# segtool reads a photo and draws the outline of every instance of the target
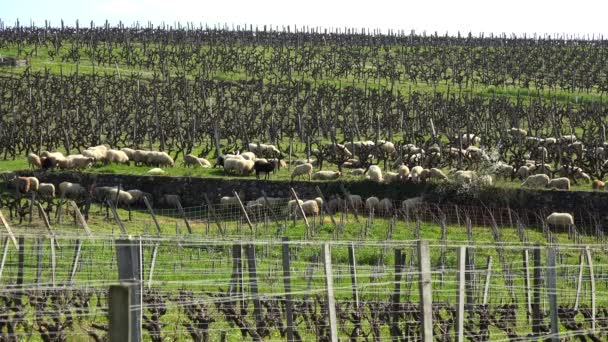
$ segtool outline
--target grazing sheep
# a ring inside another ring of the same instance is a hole
[[[474,171],[469,171],[459,170],[454,173],[454,178],[456,183],[461,185],[464,184],[471,184],[476,177],[477,179],[477,173]]]
[[[554,212],[547,217],[545,223],[550,227],[560,227],[562,228],[566,227],[570,227],[574,225],[574,220],[572,215],[568,213],[560,213]]]
[[[303,211],[306,216],[318,216],[320,211],[320,207],[317,201],[315,200],[306,200],[308,201],[304,201],[301,205]]]
[[[96,146],[90,147],[83,151],[82,150],[82,155],[86,157],[93,158],[95,162],[96,161],[103,161],[106,157],[107,152],[108,150],[107,146],[103,145],[100,145]]]
[[[130,204],[137,203],[135,204],[144,203],[144,197],[147,198],[149,203],[152,204],[153,200],[153,198],[151,194],[137,189],[126,190],[132,196],[132,200]]]
[[[401,180],[402,181],[406,181],[410,174],[410,170],[407,165],[402,164],[402,165],[399,166],[398,171],[399,176]]]
[[[242,158],[247,159],[245,160],[250,160],[255,161],[256,159],[256,155],[252,152],[245,152],[241,154],[240,154]]]
[[[400,177],[398,173],[392,172],[386,172],[383,176],[383,182],[387,184],[398,182],[400,179]]]
[[[191,154],[187,154],[189,155],[185,155],[183,159],[184,165],[184,166],[188,167],[193,166],[198,166],[203,167],[203,165],[199,159],[199,158]]]
[[[87,194],[86,189],[81,185],[77,183],[65,182],[61,182],[58,187],[60,197],[63,197],[74,200],[80,200],[85,198]]]
[[[315,180],[333,180],[337,179],[342,175],[341,172],[337,171],[317,171],[312,175],[312,179]]]
[[[379,214],[384,215],[388,215],[392,212],[393,208],[393,205],[391,200],[387,198],[382,198],[377,205],[377,209]]]
[[[76,155],[69,155],[66,159],[68,168],[73,169],[84,169],[89,167],[93,164],[95,160],[93,158],[84,156],[85,155],[78,154]],[[61,168],[61,161],[59,165]]]
[[[363,208],[363,202],[361,196],[357,195],[350,194],[348,197],[349,200],[352,204],[355,209],[358,210],[362,208]]]
[[[507,164],[500,162],[496,164],[494,172],[496,176],[504,179],[511,178],[515,173],[515,169],[511,166]]]
[[[530,171],[528,166],[524,165],[520,167],[519,168],[515,174],[515,176],[521,179],[521,180],[525,179],[530,175]]]
[[[582,172],[578,174],[577,173],[577,178],[581,179],[588,183],[591,182],[591,178],[587,173],[583,172]]]
[[[288,212],[289,215],[293,215],[298,211],[297,208],[296,200],[289,200],[287,204],[287,208]],[[304,202],[304,201],[301,200],[297,200],[301,207]]]
[[[600,191],[603,191],[605,188],[605,182],[600,180],[594,180],[592,184],[592,189]]]
[[[371,165],[368,170],[368,174],[370,179],[375,182],[381,183],[383,182],[383,178],[382,171],[380,167],[376,165]]]
[[[512,127],[509,131],[511,135],[515,138],[520,139],[525,139],[527,135],[527,131],[523,129],[519,128]]]
[[[38,188],[38,192],[39,196],[45,199],[51,199],[55,197],[55,188],[54,184],[50,183],[40,183]]]
[[[15,177],[10,180],[17,192],[23,194],[29,193],[31,185],[29,177]]]
[[[160,167],[167,166],[171,166],[171,167],[175,165],[173,158],[165,152],[151,151],[146,153],[146,164]]]
[[[328,201],[328,209],[332,214],[337,212],[344,207],[344,201],[341,199],[334,196]]]
[[[40,184],[39,180],[35,177],[24,177],[28,179],[29,179],[30,187],[30,191],[38,191],[39,189],[39,184]]]
[[[359,168],[355,169],[353,169],[348,172],[348,174],[355,176],[360,176],[364,175],[365,171],[365,169]]]
[[[293,181],[295,177],[299,177],[307,175],[308,175],[309,182],[310,181],[312,177],[313,166],[309,163],[303,163],[305,164],[297,165],[293,170],[291,176],[291,181]]]
[[[126,191],[120,190],[118,188],[114,187],[110,187],[107,191],[107,196],[106,200],[110,200],[114,202],[115,202],[115,206],[120,204],[125,205],[129,205],[134,202],[132,194]]]
[[[423,203],[423,197],[412,197],[414,198],[410,198],[403,201],[401,207],[403,209],[408,216],[411,211],[411,210]]]
[[[180,198],[178,195],[172,194],[165,194],[161,199],[161,201],[160,202],[166,204],[164,205],[176,208],[177,208],[179,204],[181,204]]]
[[[126,154],[128,156],[129,160],[133,160],[136,153],[136,150],[129,148],[121,148],[120,150]]]
[[[129,156],[129,154],[127,154],[132,161],[134,162],[135,166],[138,166],[143,164],[147,164],[147,160],[149,151],[141,150],[135,150],[132,154],[132,156]]]
[[[275,164],[267,161],[259,160],[259,159],[254,162],[254,168],[257,180],[258,179],[261,172],[265,175],[264,179],[268,179],[271,172],[272,173],[275,169]]]
[[[425,179],[428,178],[432,179],[443,180],[447,181],[449,179],[448,178],[443,172],[443,171],[437,168],[432,168],[430,169],[429,169],[428,173],[429,174],[424,177]]]
[[[380,201],[377,197],[370,197],[366,199],[365,204],[365,209],[369,212],[376,209],[377,208]]]
[[[165,174],[165,171],[159,168],[153,168],[149,170],[148,169],[147,174],[152,175],[161,175]]]
[[[33,153],[29,153],[27,157],[28,162],[28,166],[33,169],[40,169],[42,166],[42,164],[39,156]]]
[[[476,145],[480,144],[481,140],[479,136],[477,136],[474,134],[463,134],[462,137],[462,143],[465,145]]]
[[[41,166],[42,170],[49,170],[54,168],[57,167],[57,163],[55,159],[54,158],[42,157],[41,158]]]
[[[493,179],[491,175],[483,175],[477,178],[479,186],[485,186],[485,187],[494,185],[493,184]]]
[[[416,166],[411,169],[410,176],[411,178],[414,183],[419,183],[422,181],[421,177],[424,172],[424,168],[421,166]]]
[[[548,184],[547,183],[547,188],[552,188],[564,190],[570,190],[570,182],[569,178],[565,177],[560,177],[562,178],[557,178],[550,180]]]
[[[524,187],[546,187],[549,182],[550,182],[550,177],[545,174],[538,174],[536,175],[532,175],[530,176],[523,182],[521,186]]]

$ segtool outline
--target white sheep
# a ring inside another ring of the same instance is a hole
[[[174,166],[174,159],[165,152],[151,151],[146,154],[146,163],[149,165],[153,165],[161,167],[166,166]]]
[[[306,200],[308,201],[304,201],[301,205],[303,211],[306,216],[318,216],[320,211],[318,202],[315,200]]]
[[[352,204],[354,208],[358,210],[359,209],[363,207],[363,204],[362,197],[358,195],[349,194],[348,197],[349,200]]]
[[[135,203],[143,203],[144,201],[144,197],[147,198],[150,203],[152,202],[152,198],[151,194],[142,191],[137,189],[130,189],[132,190],[127,190],[127,194],[128,192],[132,197],[132,201],[128,204]]]
[[[369,212],[376,209],[377,208],[380,201],[377,197],[373,196],[368,198],[367,198],[365,202],[365,209]]]
[[[296,200],[289,200],[287,204],[287,210],[289,215],[292,215],[296,213],[297,207]],[[301,200],[297,200],[300,205],[300,206],[305,202]]]
[[[76,155],[69,155],[66,159],[66,160],[68,164],[68,168],[75,169],[84,169],[89,167],[93,164],[95,160],[93,158],[84,156],[85,155],[78,154]]]
[[[315,180],[333,180],[337,179],[341,176],[341,172],[337,171],[317,171],[312,175],[312,179]]]
[[[43,198],[47,199],[51,199],[55,197],[55,188],[54,184],[50,183],[40,183],[38,189],[38,194]]]
[[[401,207],[403,209],[408,216],[411,211],[411,210],[420,205],[423,203],[423,197],[412,197],[414,198],[410,198],[403,201]]]
[[[65,181],[60,183],[58,187],[60,197],[64,197],[70,199],[77,200],[85,198],[86,194],[86,189],[81,185],[77,183],[73,183]]]
[[[388,184],[400,181],[400,176],[398,173],[392,172],[386,172],[383,176],[383,182],[387,184]]]
[[[100,145],[96,146],[90,147],[83,151],[82,152],[83,156],[92,158],[96,161],[100,161],[105,160],[108,149],[108,147],[104,145]]]
[[[569,227],[574,225],[574,220],[572,215],[568,213],[561,213],[553,212],[553,213],[549,215],[546,219],[546,224],[550,226],[557,227]]]
[[[448,178],[443,172],[443,171],[437,168],[432,168],[428,170],[428,175],[425,176],[425,178],[437,179],[438,180],[443,180],[447,181],[449,179]]]
[[[459,184],[471,184],[476,177],[477,179],[477,173],[474,171],[469,171],[459,170],[454,173],[454,178],[456,183]]]
[[[524,187],[546,187],[548,183],[549,185],[550,179],[546,174],[535,174],[537,175],[532,175],[527,178],[522,184],[521,186]]]
[[[29,180],[30,184],[30,191],[37,191],[39,190],[39,186],[40,182],[36,177],[24,177],[27,178]]]
[[[477,136],[474,134],[463,134],[462,137],[462,143],[465,145],[476,145],[480,144],[481,140],[479,136]]]
[[[552,188],[564,190],[570,190],[570,182],[569,178],[565,177],[561,177],[559,178],[551,179],[547,185],[546,187],[548,188]]]
[[[515,174],[515,176],[523,180],[524,179],[525,179],[530,175],[530,171],[528,166],[524,165],[522,167],[521,165]]]
[[[399,176],[401,180],[402,181],[403,181],[407,180],[410,174],[410,170],[407,165],[403,164],[399,166],[398,171]]]
[[[493,184],[493,179],[491,175],[482,175],[477,178],[478,182],[479,185],[484,186],[492,186]]]
[[[378,211],[378,213],[385,215],[387,215],[391,213],[393,209],[393,205],[391,200],[387,198],[382,198],[384,199],[380,200],[376,207]]]
[[[151,151],[139,150],[135,150],[133,153],[129,158],[133,161],[136,166],[144,164],[147,164],[147,157],[150,152]]]
[[[245,152],[240,154],[244,159],[249,160],[255,161],[256,160],[256,156],[255,153],[251,152]]]
[[[507,164],[500,162],[495,165],[494,172],[498,178],[499,177],[506,179],[509,178],[515,173],[515,169],[511,166]]]
[[[375,182],[382,183],[383,181],[383,176],[382,171],[380,167],[376,165],[371,165],[368,170],[368,174],[370,179]]]
[[[101,160],[105,163],[110,163],[129,164],[129,157],[124,151],[112,149],[110,149],[106,151],[105,157]]]
[[[410,176],[412,180],[414,183],[418,183],[422,181],[421,177],[424,172],[424,168],[421,166],[416,166],[411,169]]]
[[[365,169],[361,168],[356,168],[358,169],[353,169],[348,172],[348,174],[355,176],[360,176],[364,175],[365,171]]]
[[[129,160],[133,160],[136,153],[136,150],[129,148],[121,148],[120,150],[122,151],[128,156]]]
[[[191,154],[186,154],[183,159],[184,163],[184,166],[188,167],[193,166],[198,166],[203,167],[203,166],[200,161],[199,158]]]
[[[35,169],[40,169],[42,166],[42,164],[39,156],[33,153],[29,153],[27,157],[29,167]]]
[[[307,175],[308,175],[309,182],[310,181],[312,177],[313,166],[309,163],[303,163],[305,164],[297,165],[293,170],[291,176],[291,181],[293,181],[295,177],[299,177]]]

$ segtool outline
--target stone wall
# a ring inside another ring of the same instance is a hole
[[[510,207],[514,209],[542,209],[547,208],[558,211],[573,211],[588,210],[592,212],[608,212],[608,192],[541,190],[497,188],[489,188],[479,192],[463,192],[452,186],[429,184],[378,184],[367,180],[359,181],[298,182],[280,181],[266,181],[249,178],[233,179],[186,177],[149,176],[83,173],[73,172],[56,172],[42,173],[36,172],[35,175],[43,182],[58,184],[63,181],[77,182],[88,187],[95,182],[98,186],[114,186],[121,184],[124,189],[139,189],[153,194],[155,202],[165,194],[176,194],[180,196],[184,206],[196,206],[204,203],[204,193],[213,202],[218,202],[220,197],[232,195],[233,191],[243,191],[247,200],[259,198],[263,189],[269,197],[289,197],[292,186],[301,198],[316,198],[315,186],[319,186],[324,195],[341,194],[340,185],[342,184],[351,194],[358,194],[365,198],[370,196],[387,197],[396,200],[400,200],[417,196],[423,196],[429,201],[437,203],[450,203],[466,205],[484,205],[490,207]],[[22,175],[32,175],[32,171],[21,171]]]

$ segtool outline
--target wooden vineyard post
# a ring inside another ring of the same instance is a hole
[[[338,342],[338,332],[334,293],[333,282],[333,274],[331,256],[331,251],[330,244],[326,242],[323,246],[323,259],[325,274],[326,289],[327,303],[327,307],[330,327],[330,342]]]
[[[553,248],[548,248],[547,253],[547,287],[550,310],[550,335],[549,340],[553,342],[560,342],[559,335],[558,315],[557,298],[557,283],[555,249]]]
[[[178,211],[184,222],[188,230],[189,234],[192,234],[192,229],[189,222],[187,218],[184,210],[179,199],[176,198],[176,204],[175,202]]]
[[[280,230],[282,227],[280,223],[279,222],[278,217],[275,212],[265,192],[265,191],[262,190],[261,193],[263,197],[266,208],[267,207],[271,214],[276,225],[277,225],[277,229]]]
[[[290,264],[290,257],[289,240],[287,237],[283,237],[282,244],[282,255],[283,277],[284,286],[285,294],[286,316],[287,325],[286,328],[287,342],[293,342],[295,341],[293,332],[294,328],[293,319],[293,303],[291,291]]]
[[[16,249],[19,249],[19,246],[16,238],[12,231],[12,230],[2,213],[0,210],[0,222],[2,223],[6,230],[8,234]]]
[[[74,255],[72,263],[68,277],[68,284],[73,284],[73,282],[79,263],[80,256],[81,252],[82,242],[79,238],[77,241],[76,239],[76,244],[74,252]]]
[[[148,196],[143,196],[143,200],[146,207],[153,220],[154,223],[157,230],[158,236],[162,235],[162,231],[160,226],[158,222],[153,209],[147,197]]]
[[[116,208],[112,200],[108,199],[107,202],[108,205],[111,210],[115,221],[119,227],[121,231],[121,232],[125,237],[127,234],[127,232],[121,220],[120,219],[116,210]]]
[[[299,201],[297,194],[293,188],[290,188],[290,190],[292,194],[293,197],[294,195],[295,202],[304,220],[306,227],[307,236],[305,237],[307,238],[311,237],[312,234],[310,232],[310,226],[302,207]]]
[[[233,191],[233,193],[237,200],[242,213],[243,214],[250,229],[252,237],[253,236],[255,236],[255,229],[253,225],[241,200],[237,192],[235,191]]]
[[[315,192],[316,190],[318,196],[323,200],[323,202],[321,210],[325,211],[330,218],[330,219],[337,233],[338,230],[338,226],[332,214],[329,210],[329,207],[325,197],[321,190],[318,186],[315,186]]]
[[[580,301],[580,297],[582,289],[583,276],[584,270],[584,262],[585,254],[581,252],[579,256],[579,270],[577,284],[577,288],[576,292],[575,303],[573,308],[575,311],[578,310],[579,305]]]
[[[466,254],[467,250],[465,246],[460,246],[458,250],[458,260],[457,287],[457,298],[458,302],[457,309],[457,316],[455,328],[456,338],[456,342],[464,342],[464,325],[465,303],[465,285],[466,281],[465,277],[466,265]]]
[[[159,242],[156,242],[153,247],[151,260],[148,278],[148,288],[151,288],[153,280],[153,276],[155,268],[155,264],[157,256],[159,246]]]
[[[340,184],[340,188],[344,196],[346,201],[349,205],[350,206],[355,218],[356,222],[359,223],[359,220],[356,208],[355,208],[349,193],[348,192],[342,183]]]
[[[430,258],[430,251],[428,241],[419,240],[418,243],[419,279],[420,302],[421,332],[423,342],[433,342],[432,301],[432,284]]]
[[[74,201],[69,201],[70,206],[74,209],[77,219],[80,223],[88,237],[91,238],[92,234],[85,219],[81,213],[77,205]]]
[[[217,216],[214,208],[206,193],[203,193],[203,195],[209,211],[214,219],[215,222],[219,232],[223,237],[225,234],[224,230],[222,227],[220,221]]]
[[[474,296],[475,284],[477,283],[477,279],[472,279],[475,272],[475,266],[473,260],[473,247],[466,247],[466,257],[465,264],[466,262],[465,283],[466,309],[469,313],[472,318],[474,314]]]

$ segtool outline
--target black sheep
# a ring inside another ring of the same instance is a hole
[[[269,177],[269,174],[274,171],[275,167],[274,163],[257,160],[259,161],[255,161],[254,165],[254,169],[256,174],[256,178],[259,179],[259,174],[261,173],[265,173],[265,177],[266,181]]]

